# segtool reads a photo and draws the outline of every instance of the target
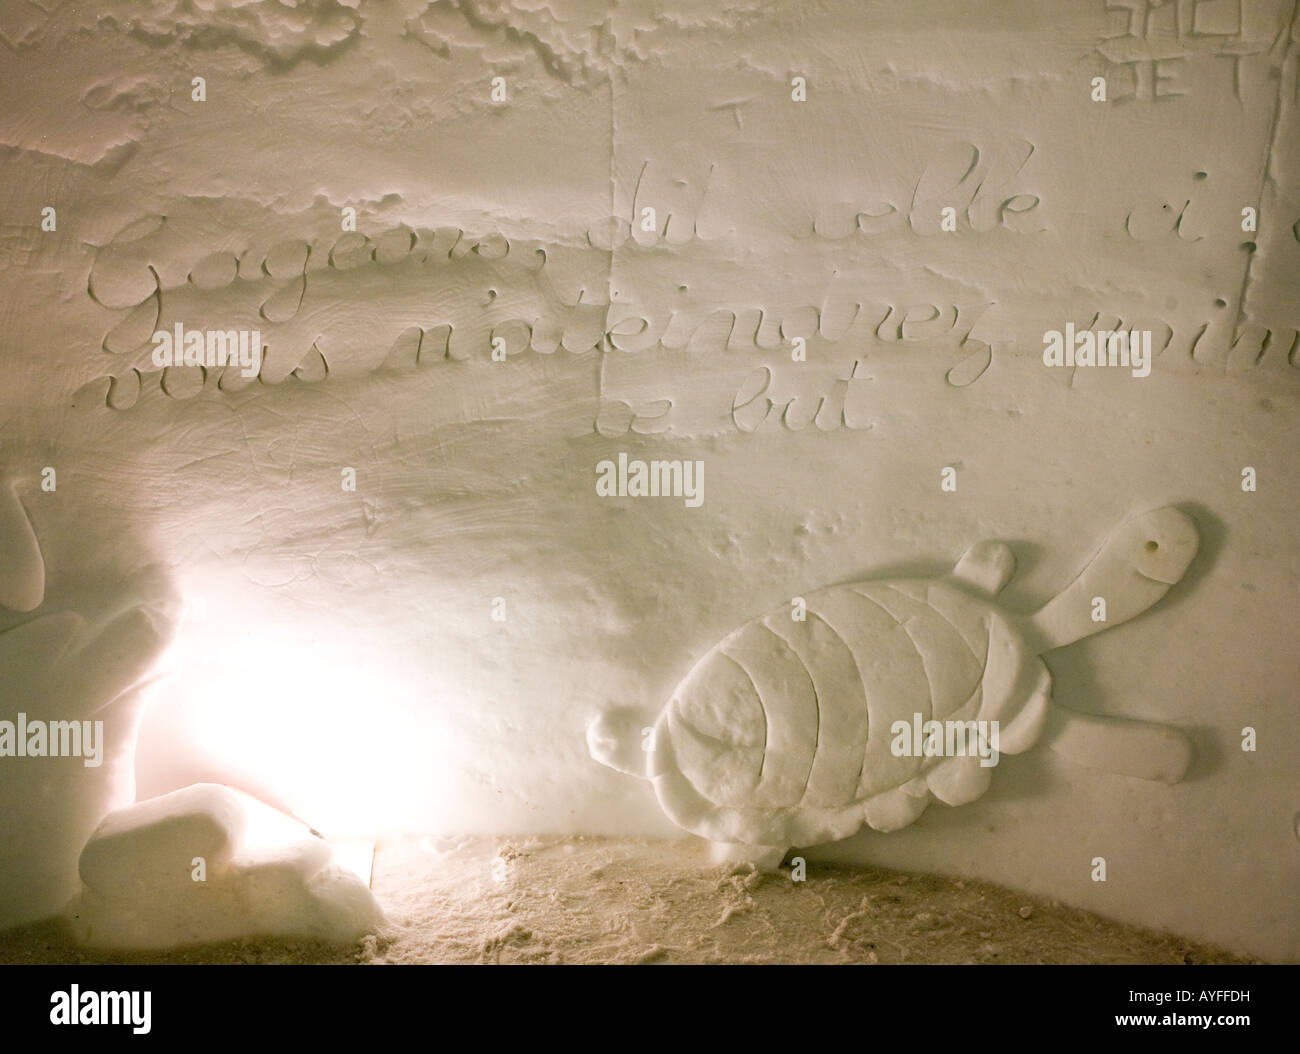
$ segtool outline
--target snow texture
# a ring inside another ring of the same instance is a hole
[[[1197,523],[1200,549],[1181,582],[1145,614],[1044,657],[1033,685],[1051,677],[1043,746],[1000,761],[985,792],[957,809],[926,808],[892,775],[863,790],[901,791],[865,815],[867,826],[791,831],[792,837],[847,836],[815,850],[822,859],[989,882],[1273,960],[1299,960],[1300,25],[1294,0],[104,0],[0,3],[0,721],[104,721],[104,758],[0,756],[0,927],[60,913],[80,889],[78,855],[109,812],[204,781],[239,788],[336,839],[408,832],[667,837],[680,834],[646,785],[591,760],[584,732],[596,715],[619,707],[652,721],[715,644],[795,597],[859,581],[933,581],[973,544],[1000,539],[1019,567],[996,602],[1010,612],[1029,611],[1061,588],[1119,524],[1175,506]],[[614,460],[703,462],[704,500],[600,495],[597,464]],[[1150,374],[1043,362],[1044,333],[1148,331]],[[256,332],[265,352],[255,375],[227,366],[155,363],[157,331]],[[1122,715],[1161,751],[1160,779],[1137,779],[1157,754],[1112,748],[1107,722]],[[1034,652],[1079,624],[1081,591],[1038,626]],[[811,788],[834,800],[839,748],[826,751]],[[769,803],[798,779],[779,764],[761,791]],[[966,684],[972,662],[945,667],[937,692]],[[1157,729],[1189,738],[1184,773]],[[806,719],[772,745],[807,751]],[[942,792],[954,801],[982,788],[954,777]],[[277,871],[302,906],[304,872]],[[726,726],[738,749],[753,749],[747,727]],[[897,623],[876,620],[905,659]]]

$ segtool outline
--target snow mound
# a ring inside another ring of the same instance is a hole
[[[299,937],[349,944],[380,925],[384,914],[363,881],[339,865],[329,844],[298,822],[243,793],[216,784],[196,784],[109,814],[94,832],[81,854],[78,868],[85,887],[67,908],[67,917],[78,942],[99,947],[149,949],[255,936]]]

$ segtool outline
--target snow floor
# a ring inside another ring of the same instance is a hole
[[[52,920],[0,933],[0,965],[48,963],[663,963],[1106,963],[1198,964],[1251,962],[1194,942],[1117,923],[1093,914],[983,883],[870,869],[808,865],[806,882],[792,883],[789,868],[768,875],[742,867],[710,867],[704,843],[600,838],[535,838],[462,837],[408,839],[381,843],[374,861],[373,889],[389,918],[384,932],[343,948],[301,940],[241,940],[158,953],[99,952],[74,946],[61,922]]]

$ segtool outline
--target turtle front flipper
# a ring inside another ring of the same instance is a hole
[[[1178,729],[1144,721],[1082,713],[1054,703],[1050,708],[1043,740],[1052,750],[1085,767],[1171,784],[1182,780],[1193,759],[1193,748],[1190,739]]]
[[[1196,554],[1199,544],[1195,522],[1174,507],[1164,507],[1134,518],[1114,530],[1092,561],[1066,589],[1036,612],[1021,620],[1021,630],[1039,652],[1060,647],[1137,616],[1159,601],[1171,587],[1181,579]],[[1105,601],[1105,619],[1094,621],[1095,597]]]
[[[1005,543],[997,541],[985,541],[973,545],[958,562],[953,571],[953,576],[992,596],[1000,592],[1006,585],[1014,573],[1016,565],[1014,554]]]

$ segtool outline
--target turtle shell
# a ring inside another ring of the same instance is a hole
[[[932,795],[952,805],[975,799],[988,787],[992,771],[976,757],[897,756],[891,748],[895,721],[999,721],[999,751],[1012,754],[1030,746],[1040,733],[1050,687],[1048,672],[1011,623],[993,604],[957,583],[942,579],[930,581],[871,582],[829,587],[806,596],[806,618],[795,621],[789,607],[745,624],[708,652],[679,685],[659,719],[647,769],[665,812],[681,827],[714,840],[765,846],[805,845],[847,837],[865,823],[884,831],[904,826],[921,814]]]

